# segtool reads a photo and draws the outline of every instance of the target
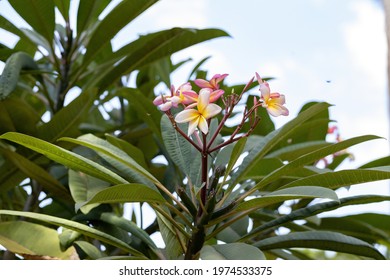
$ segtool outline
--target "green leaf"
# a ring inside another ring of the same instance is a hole
[[[143,256],[143,254],[139,252],[124,242],[112,236],[100,231],[83,224],[69,220],[47,215],[37,213],[17,211],[5,210],[0,210],[0,215],[9,215],[29,218],[34,219],[57,226],[61,226],[81,233],[89,237],[94,238],[111,245],[121,249],[132,254],[136,256]]]
[[[27,134],[32,135],[36,135],[37,131],[37,126],[40,121],[41,123],[41,115],[32,107],[31,107],[29,102],[25,100],[14,95],[15,96],[10,96],[4,100],[0,101],[0,132],[2,133],[10,131],[16,131]]]
[[[139,90],[131,88],[124,88],[118,91],[117,95],[122,96],[127,99],[129,103],[136,112],[139,118],[148,125],[149,129],[160,139],[162,139],[160,128],[161,112],[157,108],[151,101],[151,100],[143,95]]]
[[[182,256],[184,252],[181,243],[182,243],[184,238],[180,232],[174,228],[168,219],[158,212],[156,214],[160,232],[165,244],[165,248],[166,254],[167,254],[169,259],[173,260],[174,259],[178,259],[178,257]]]
[[[0,222],[0,244],[13,253],[20,254],[27,258],[31,256],[50,258],[67,259],[78,258],[75,248],[71,247],[66,250],[61,250],[60,243],[57,231],[55,230],[41,225],[23,221]]]
[[[72,169],[76,170],[81,171],[87,174],[106,181],[114,184],[123,183],[127,183],[127,181],[108,169],[88,159],[69,151],[37,138],[30,136],[14,132],[9,132],[0,136],[0,139],[8,140],[26,147],[44,155],[52,160],[64,165]]]
[[[153,187],[153,184],[160,185],[162,184],[150,173],[131,158],[124,152],[113,145],[104,140],[97,137],[91,134],[88,134],[81,136],[77,139],[66,137],[61,138],[60,141],[65,141],[73,143],[84,146],[90,148],[95,151],[105,160],[113,166],[125,174],[131,179],[135,180],[137,182],[149,185],[149,186]]]
[[[337,194],[333,191],[326,188],[313,186],[307,186],[305,187],[293,187],[280,190],[272,192],[261,197],[256,198],[240,203],[236,209],[238,211],[242,211],[250,209],[256,209],[263,208],[270,205],[294,199],[313,198],[321,198],[334,200],[339,201]]]
[[[389,238],[390,234],[390,226],[389,228],[390,220],[390,216],[385,214],[373,213],[362,213],[364,214],[359,214],[347,216],[349,217],[347,218],[358,222],[362,222],[369,225],[373,227],[377,230],[380,230],[386,233]]]
[[[259,226],[254,228],[251,232],[242,238],[243,239],[256,235],[263,231],[268,229],[277,227],[292,221],[302,219],[333,210],[338,209],[342,207],[352,205],[356,205],[380,202],[385,201],[390,201],[390,196],[366,195],[357,196],[342,198],[338,201],[331,201],[312,205],[293,211],[289,214],[276,218]]]
[[[71,103],[64,107],[54,115],[54,116],[49,122],[42,125],[38,128],[38,134],[40,138],[47,141],[52,142],[63,136],[73,136],[79,135],[78,128],[78,124],[80,124],[85,116],[87,115],[91,106],[97,95],[97,89],[89,89],[84,91],[75,99]]]
[[[11,0],[9,1],[12,6],[23,19],[34,29],[39,33],[45,37],[47,41],[51,44],[53,42],[55,26],[55,7],[53,1],[39,0],[26,0],[22,1],[18,0]]]
[[[361,169],[367,168],[371,168],[383,166],[387,166],[390,165],[390,156],[386,156],[372,161],[365,164],[359,167]]]
[[[329,155],[345,149],[349,147],[363,142],[373,140],[381,138],[376,136],[370,135],[366,135],[357,137],[356,137],[324,147],[317,150],[309,153],[305,155],[301,156],[285,165],[277,169],[272,172],[257,184],[254,188],[259,189],[279,178],[286,175],[296,171],[297,168],[314,162]]]
[[[96,193],[109,187],[110,183],[107,182],[88,175],[82,172],[77,171],[69,170],[68,176],[69,184],[69,188],[72,196],[75,202],[75,209],[76,213],[79,209],[85,214],[89,212],[89,211],[100,204],[92,204],[80,207],[82,205],[93,197]]]
[[[371,245],[358,239],[335,232],[319,231],[315,231],[313,232],[300,232],[290,233],[286,235],[272,237],[259,241],[252,245],[263,250],[297,248],[311,248],[325,250],[329,250],[358,255],[375,259],[383,260],[385,257]]]
[[[234,223],[220,232],[217,236],[217,239],[226,243],[232,243],[240,239],[243,235],[247,234],[247,230],[249,225],[249,217],[245,216]]]
[[[175,130],[167,115],[163,115],[161,119],[161,128],[162,138],[164,142],[165,147],[170,157],[175,165],[179,167],[182,172],[188,176],[190,175],[191,169],[191,162],[193,161],[192,154],[192,147],[190,143],[181,135]],[[184,126],[180,126],[181,129],[184,129]]]
[[[324,141],[308,141],[310,142],[299,143],[287,146],[277,150],[267,155],[267,158],[270,158],[275,157],[280,159],[284,161],[291,161],[296,159],[301,156],[317,150],[331,145],[331,143]]]
[[[43,187],[45,191],[49,192],[50,194],[63,200],[67,201],[71,199],[71,197],[68,190],[57,180],[44,169],[32,161],[15,152],[8,150],[0,148],[0,149],[5,157],[23,172],[27,176],[35,180]]]
[[[119,217],[112,213],[102,213],[100,217],[101,220],[107,223],[111,224],[128,232],[132,234],[132,237],[136,237],[138,238],[152,249],[156,251],[157,247],[150,237],[145,231],[140,228],[133,222],[126,219],[122,217]]]
[[[317,103],[308,109],[304,111],[295,118],[286,124],[282,127],[270,133],[259,141],[244,159],[237,172],[232,175],[232,185],[236,185],[240,180],[246,173],[254,165],[260,160],[272,149],[290,134],[294,132],[300,125],[314,116],[327,109],[330,105],[326,103]]]
[[[69,21],[69,16],[70,2],[72,1],[68,0],[54,0],[55,5],[58,9],[63,17],[64,17],[65,21]]]
[[[149,34],[141,37],[137,40],[125,46],[113,55],[123,59],[116,65],[107,70],[97,74],[91,82],[91,85],[98,85],[100,89],[104,89],[122,76],[152,62],[198,43],[222,36],[228,36],[227,32],[217,29],[202,29],[204,30],[191,29],[173,28],[173,29],[161,31],[156,33]]]
[[[164,204],[166,202],[164,198],[160,193],[153,189],[145,185],[133,183],[134,184],[122,184],[111,187],[100,191],[93,196],[88,202],[83,204],[84,205],[92,204],[97,203],[114,203],[137,202],[143,202]]]
[[[143,152],[138,148],[130,143],[126,141],[116,137],[109,134],[105,134],[105,136],[108,142],[113,145],[125,152],[129,156],[135,160],[138,164],[145,168],[147,168],[147,166]]]
[[[228,243],[230,244],[212,245],[214,246],[207,245],[203,247],[200,254],[200,258],[203,260],[265,260],[264,254],[257,248],[251,245],[243,243]]]
[[[96,247],[90,243],[85,241],[79,240],[80,241],[75,241],[74,244],[78,246],[82,251],[90,257],[90,259],[95,260],[105,257],[105,255]]]
[[[237,161],[242,154],[244,150],[247,140],[247,138],[245,137],[236,142],[233,149],[225,172],[224,181],[226,180],[227,176],[228,176],[235,165]]]
[[[21,70],[26,70],[33,69],[37,71],[38,67],[33,58],[27,54],[23,52],[18,52],[11,55],[6,61],[2,75],[0,77],[0,101],[6,98],[13,92],[16,87],[19,77]]]
[[[364,183],[376,181],[381,180],[390,179],[390,166],[385,167],[381,167],[369,169],[345,170],[338,171],[334,172],[328,172],[314,175],[294,181],[283,186],[280,188],[287,188],[297,186],[321,186],[333,189],[337,189],[338,187]]]
[[[79,5],[77,15],[77,32],[79,37],[92,23],[96,23],[98,21],[98,17],[101,12],[105,9],[110,2],[110,0],[87,0],[83,1],[79,1]]]
[[[98,25],[92,34],[86,49],[87,49],[84,59],[84,63],[88,63],[105,45],[109,43],[114,36],[125,26],[155,3],[158,2],[155,0],[125,0],[116,5],[112,10]]]

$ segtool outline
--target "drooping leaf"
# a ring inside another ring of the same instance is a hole
[[[38,224],[22,221],[0,222],[0,244],[12,252],[29,258],[33,257],[37,258],[56,259],[77,259],[78,257],[74,247],[70,247],[66,250],[61,250],[58,234],[56,230]]]
[[[380,260],[382,260],[386,258],[376,249],[371,245],[361,240],[335,232],[319,231],[314,231],[312,232],[296,232],[285,235],[278,236],[267,238],[253,244],[252,245],[261,249],[262,250],[295,248],[312,248],[324,250],[330,250],[338,252],[348,253]]]
[[[100,217],[101,220],[108,223],[116,226],[132,234],[133,236],[138,238],[146,244],[152,249],[157,249],[157,247],[153,241],[147,233],[136,225],[135,223],[126,219],[122,217],[119,217],[112,213],[102,213]]]
[[[8,97],[13,91],[16,87],[19,77],[21,70],[34,70],[39,69],[33,58],[29,55],[23,52],[18,52],[13,54],[7,59],[3,72],[0,77],[0,101]]]
[[[110,170],[98,164],[93,161],[83,157],[70,151],[64,149],[60,147],[31,136],[13,132],[9,132],[4,134],[0,136],[0,139],[8,140],[26,147],[44,155],[49,158],[72,169],[76,170],[81,171],[87,174],[114,184],[122,183],[126,183],[128,182]]]
[[[251,245],[243,243],[231,243],[227,244],[214,245],[212,246],[208,245],[204,246],[200,254],[201,259],[206,260],[264,260],[265,257],[262,251],[255,247]]]
[[[105,136],[108,142],[122,150],[127,153],[127,155],[134,159],[138,164],[145,168],[147,168],[147,166],[143,152],[138,148],[130,143],[126,141],[116,137],[109,134],[105,134]]]
[[[101,157],[128,177],[128,178],[140,183],[146,184],[153,187],[153,184],[161,185],[161,183],[150,173],[131,158],[124,152],[116,147],[105,140],[99,138],[91,134],[88,134],[81,136],[77,139],[66,137],[61,138],[60,140],[69,142],[81,145],[90,148],[98,153]]]
[[[142,257],[143,254],[134,249],[124,242],[110,235],[95,229],[83,224],[73,221],[52,216],[37,213],[18,211],[4,210],[0,210],[0,215],[10,215],[14,216],[25,217],[37,220],[54,225],[64,227],[81,233],[87,236],[94,238],[111,245],[121,249],[132,254],[136,256]]]

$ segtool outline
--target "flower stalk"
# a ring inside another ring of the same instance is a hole
[[[232,115],[235,107],[239,104],[245,92],[249,89],[255,78],[251,78],[239,95],[233,92],[227,96],[223,96],[225,91],[220,88],[220,84],[229,74],[216,74],[208,81],[201,79],[197,79],[193,82],[200,88],[199,93],[193,90],[191,84],[188,82],[180,86],[177,90],[172,85],[170,94],[157,96],[153,103],[161,109],[168,117],[175,130],[198,151],[201,157],[201,182],[198,203],[192,203],[186,195],[184,188],[179,188],[178,194],[182,198],[184,203],[196,207],[191,211],[194,221],[190,228],[192,232],[185,247],[184,259],[197,259],[206,239],[206,230],[209,223],[213,218],[223,216],[221,209],[214,211],[218,202],[225,201],[227,197],[223,197],[221,201],[217,201],[217,195],[220,195],[222,186],[217,187],[219,183],[219,177],[224,176],[225,168],[215,168],[213,179],[209,180],[209,161],[211,154],[243,138],[250,136],[260,122],[260,118],[257,113],[259,108],[264,108],[273,116],[288,115],[288,109],[284,106],[285,100],[284,95],[277,93],[271,93],[269,85],[256,73],[256,78],[259,84],[260,98],[254,97],[253,107],[249,108],[245,107],[240,121],[231,135],[221,143],[213,145],[226,123]],[[222,111],[223,115],[216,129],[210,133],[211,120],[217,117]],[[180,123],[188,123],[188,132],[184,132],[178,125]],[[171,108],[184,108],[174,117]],[[222,109],[216,102],[221,99],[224,106]],[[247,131],[242,131],[246,123],[250,123]]]

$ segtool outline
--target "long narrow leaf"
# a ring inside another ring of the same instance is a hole
[[[80,223],[69,220],[47,215],[43,214],[28,212],[17,211],[5,210],[0,210],[0,215],[9,215],[29,218],[37,220],[54,225],[64,227],[81,233],[87,236],[94,238],[123,250],[137,256],[143,256],[143,254],[128,245],[124,242],[110,235],[90,227]]]
[[[164,204],[166,201],[160,193],[153,189],[145,185],[139,184],[122,184],[111,187],[98,192],[85,204],[102,203],[114,203],[137,202],[142,202],[157,203]]]
[[[81,171],[87,174],[114,184],[127,183],[127,181],[108,169],[98,164],[93,161],[83,157],[70,151],[64,149],[60,147],[31,136],[26,135],[14,132],[9,132],[0,136],[0,139],[8,140],[26,147],[44,155],[49,158],[72,169]]]
[[[94,77],[93,81],[91,81],[91,85],[98,85],[100,89],[104,89],[123,75],[159,59],[196,44],[215,38],[229,35],[225,32],[217,29],[205,29],[201,30],[191,29],[173,28],[173,29],[161,31],[141,37],[127,47],[123,47],[123,49],[118,51],[119,54],[124,54],[119,57],[123,58],[119,63],[109,70],[103,71]]]
[[[12,6],[27,23],[34,29],[39,33],[43,35],[50,44],[54,43],[53,42],[55,26],[55,7],[53,1],[39,0],[26,0],[22,1],[16,0],[11,0],[9,1]]]
[[[325,157],[328,155],[332,154],[349,147],[363,142],[378,139],[381,137],[370,135],[356,137],[324,147],[317,150],[309,153],[298,158],[279,168],[272,172],[257,184],[254,188],[259,189],[277,179],[282,176],[289,174],[295,171],[299,167],[309,164],[313,163],[315,161]]]
[[[285,185],[281,186],[281,188],[287,188],[297,186],[321,186],[333,189],[337,189],[338,187],[364,183],[376,181],[381,180],[390,179],[390,165],[385,167],[381,167],[369,169],[345,170],[334,172],[328,172],[314,175],[294,181]]]
[[[255,228],[247,235],[242,237],[242,239],[246,239],[252,236],[254,236],[265,230],[277,227],[289,222],[296,220],[302,219],[316,215],[325,212],[337,209],[345,206],[354,205],[374,203],[379,202],[386,201],[390,201],[390,196],[365,195],[343,198],[338,201],[332,201],[320,203],[303,208],[293,211],[289,214],[274,219],[259,226]]]
[[[262,250],[295,248],[312,248],[324,250],[329,250],[346,253],[354,254],[375,259],[383,260],[386,258],[371,245],[361,240],[335,232],[319,231],[312,232],[296,232],[285,235],[272,237],[262,240],[253,244],[253,246],[260,248]]]
[[[65,141],[81,145],[92,149],[97,152],[107,161],[122,172],[138,182],[146,184],[153,186],[153,184],[161,185],[161,183],[150,173],[131,158],[124,152],[108,142],[95,136],[91,134],[87,134],[82,136],[77,139],[66,137],[60,139],[61,141]]]
[[[91,36],[91,37],[87,46],[87,50],[86,54],[84,58],[84,63],[87,63],[92,58],[125,26],[155,3],[158,1],[154,0],[124,0],[117,5],[98,25]]]
[[[312,198],[323,198],[338,201],[337,194],[333,191],[326,188],[311,186],[304,187],[296,187],[288,188],[272,192],[261,197],[255,198],[244,202],[240,204],[235,210],[240,211],[251,209],[257,209],[265,207],[274,204],[282,202],[293,199]]]

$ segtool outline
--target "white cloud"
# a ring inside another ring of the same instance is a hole
[[[345,43],[351,57],[352,62],[362,71],[370,81],[376,85],[384,85],[386,81],[385,71],[386,67],[386,41],[384,23],[384,14],[381,9],[368,1],[355,1],[351,7],[356,14],[356,18],[351,22],[345,25],[343,29],[344,33]]]

